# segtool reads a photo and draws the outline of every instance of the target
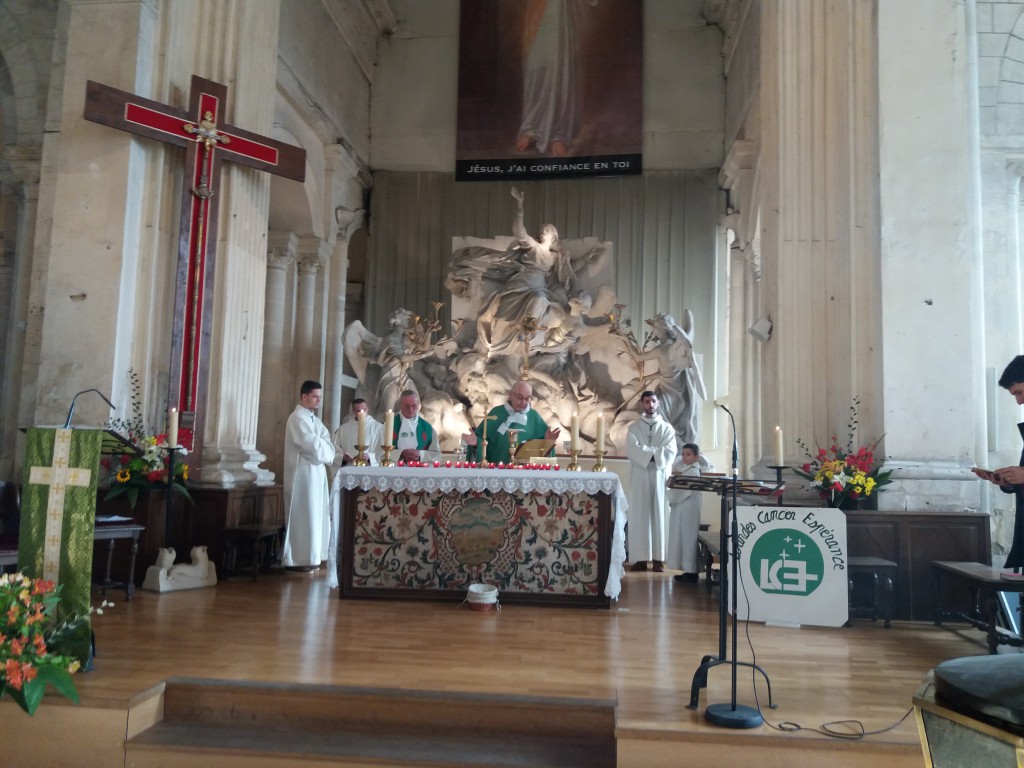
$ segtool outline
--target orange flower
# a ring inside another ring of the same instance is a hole
[[[7,684],[14,690],[21,690],[23,682],[22,669],[18,662],[14,659],[8,659],[5,665],[5,675],[7,680]]]

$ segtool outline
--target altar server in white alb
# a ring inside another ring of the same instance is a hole
[[[642,416],[631,424],[627,432],[627,457],[631,463],[631,476],[627,533],[628,556],[634,572],[646,570],[646,561],[652,561],[654,572],[664,572],[666,553],[666,482],[676,455],[676,436],[673,427],[659,415],[657,394],[648,390],[641,394]]]
[[[328,554],[329,526],[329,491],[327,470],[335,458],[335,449],[330,433],[315,413],[322,400],[322,387],[318,382],[306,380],[301,386],[299,403],[287,420],[284,453],[284,474],[283,485],[286,520],[286,532],[281,561],[285,567],[301,570],[317,570]]]
[[[701,517],[701,491],[689,489],[668,489],[666,493],[669,506],[668,521],[667,568],[682,571],[673,578],[678,582],[696,582],[699,578],[698,545]],[[682,448],[680,458],[673,469],[673,474],[696,477],[705,471],[713,471],[712,467],[700,453],[699,445],[687,442]]]
[[[351,403],[352,416],[341,424],[334,434],[334,442],[336,449],[335,466],[349,465],[356,458],[358,451],[356,447],[359,428],[358,424],[359,414],[363,413],[365,456],[371,466],[379,465],[378,455],[382,444],[382,424],[374,419],[368,412],[368,405],[366,399],[358,398]]]

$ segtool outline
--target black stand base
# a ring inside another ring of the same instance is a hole
[[[734,661],[727,658],[720,658],[712,656],[705,656],[694,675],[691,686],[691,696],[688,708],[694,710],[698,709],[700,690],[707,687],[707,673],[713,667],[724,664],[730,664],[736,667],[747,667],[760,673],[763,677],[767,687],[768,703],[769,708],[773,709],[777,708],[772,696],[771,683],[765,671],[759,666],[750,662]],[[709,705],[708,709],[725,706],[730,708],[734,705]],[[742,705],[735,705],[740,708],[747,708]]]
[[[763,718],[758,710],[745,705],[719,704],[712,704],[705,709],[705,717],[711,723],[718,726],[736,729],[746,729],[760,727],[763,723]]]

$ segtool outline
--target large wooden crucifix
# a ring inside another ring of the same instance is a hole
[[[186,425],[191,420],[193,432],[181,438],[189,449],[196,449],[194,434],[202,429],[202,408],[205,404],[210,341],[220,175],[222,159],[302,182],[305,174],[305,150],[224,123],[227,88],[221,84],[193,75],[191,82],[190,104],[187,111],[88,80],[84,116],[88,120],[186,148],[186,182],[182,191],[171,350],[168,405],[179,409]]]

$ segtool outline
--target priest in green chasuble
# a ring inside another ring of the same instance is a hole
[[[508,463],[511,459],[508,433],[510,429],[519,431],[517,443],[538,439],[557,440],[560,429],[549,429],[543,419],[531,406],[533,395],[532,387],[527,381],[517,381],[511,389],[507,403],[491,409],[487,418],[473,431],[462,436],[467,445],[476,448],[474,454],[479,461],[484,461],[482,446],[483,430],[486,426],[487,448],[486,461],[496,463]]]
[[[413,461],[431,462],[439,460],[441,455],[437,434],[433,426],[419,415],[421,404],[419,396],[414,390],[404,390],[399,399],[399,412],[395,415],[392,426],[392,444],[399,452],[399,459],[408,462]]]

